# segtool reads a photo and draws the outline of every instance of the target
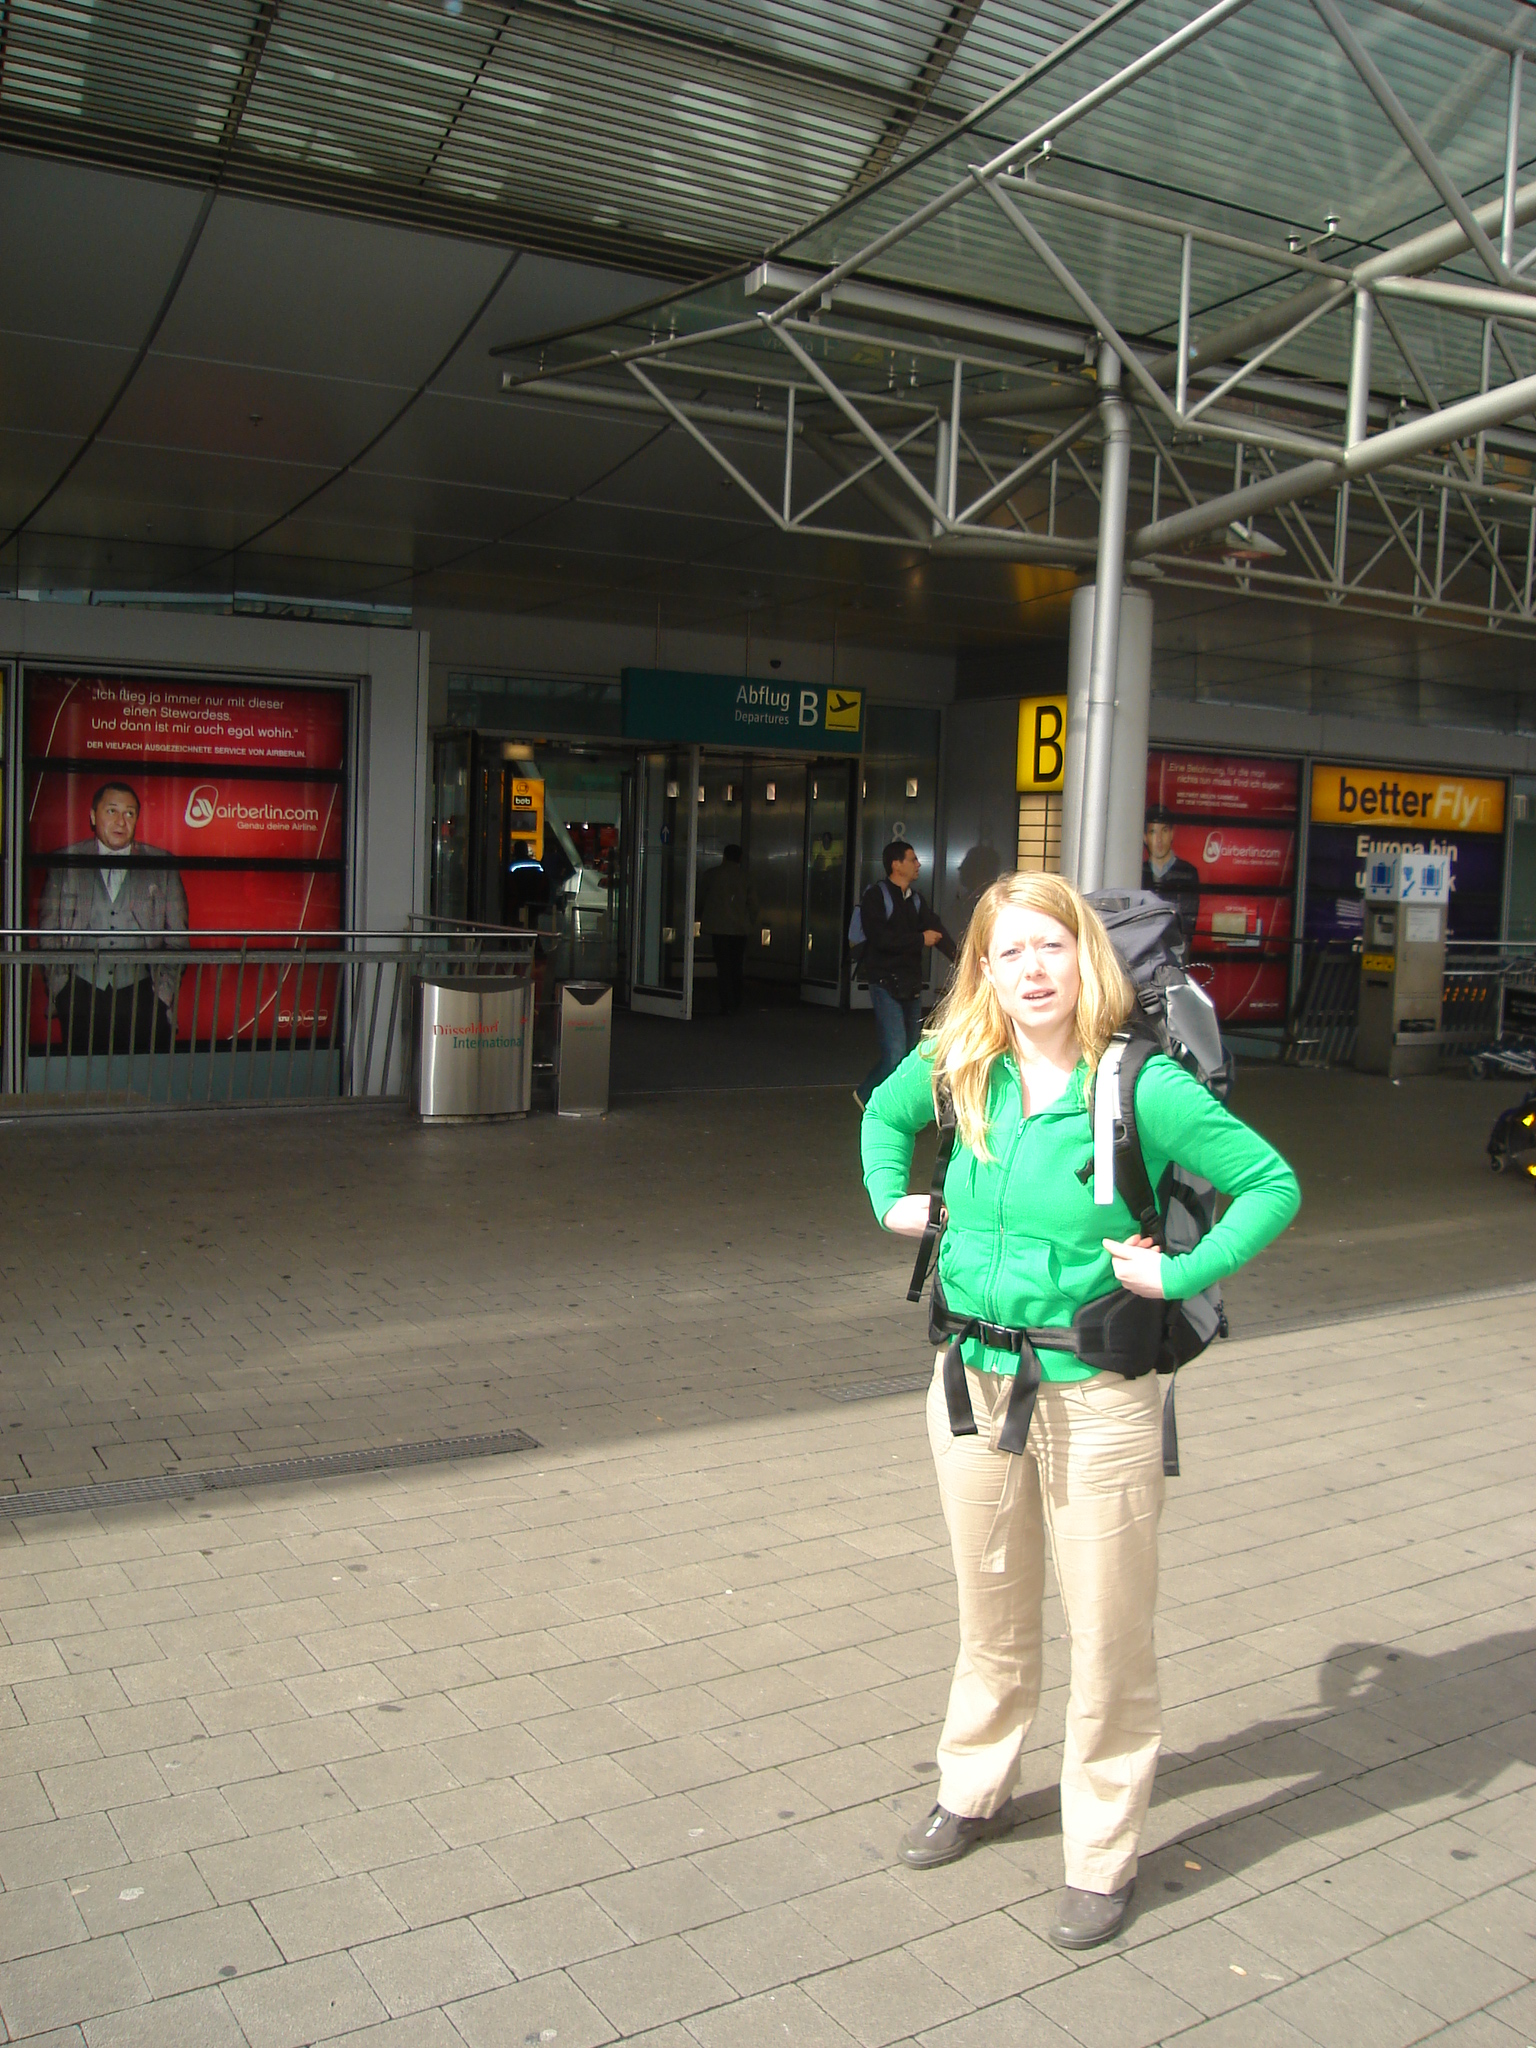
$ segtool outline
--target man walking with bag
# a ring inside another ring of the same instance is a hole
[[[869,984],[879,1043],[879,1055],[873,1068],[853,1093],[862,1110],[873,1091],[895,1069],[918,1042],[922,1024],[920,994],[926,979],[926,950],[935,945],[952,962],[956,957],[955,943],[932,908],[924,902],[915,887],[921,861],[909,842],[895,839],[884,847],[881,861],[887,879],[866,889],[859,906],[865,948],[861,965]]]

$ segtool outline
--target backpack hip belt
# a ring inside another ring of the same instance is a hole
[[[1020,1364],[997,1446],[1013,1455],[1024,1451],[1042,1376],[1038,1353],[1041,1349],[1067,1352],[1092,1369],[1112,1371],[1129,1380],[1156,1370],[1167,1343],[1168,1310],[1179,1306],[1117,1289],[1080,1307],[1069,1326],[1015,1327],[995,1324],[951,1311],[936,1273],[930,1294],[929,1339],[944,1346],[943,1382],[952,1436],[978,1434],[965,1375],[962,1345],[972,1340],[1019,1357]],[[1164,1466],[1177,1474],[1177,1441],[1170,1386],[1164,1408]]]

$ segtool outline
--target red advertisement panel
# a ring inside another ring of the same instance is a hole
[[[307,687],[49,673],[25,679],[25,898],[27,923],[76,955],[32,978],[32,1043],[72,1041],[74,1051],[161,1050],[170,1031],[179,1048],[224,1042],[327,1041],[336,1015],[337,983],[333,970],[220,965],[205,958],[208,950],[340,930],[345,914],[347,696],[344,692]],[[154,1044],[138,1021],[139,1008],[153,1013]],[[90,954],[93,934],[113,937],[100,954]]]
[[[1175,824],[1173,831],[1173,852],[1196,866],[1203,886],[1278,888],[1290,889],[1294,885],[1297,838],[1296,830],[1272,826],[1214,826]]]
[[[1244,959],[1209,960],[1197,958],[1190,967],[1191,976],[1205,988],[1223,1022],[1279,1023],[1285,1020],[1289,970],[1282,960]]]
[[[1201,890],[1196,931],[1196,952],[1216,953],[1232,950],[1255,951],[1276,941],[1289,941],[1293,926],[1293,900],[1288,896],[1266,897]]]
[[[1284,1018],[1288,976],[1287,949],[1293,933],[1301,774],[1298,762],[1257,757],[1153,750],[1149,755],[1142,887],[1163,896],[1176,911],[1188,951],[1190,971],[1207,988],[1223,1022],[1276,1022]]]
[[[1260,757],[1153,751],[1148,756],[1147,806],[1195,818],[1271,819],[1294,824],[1298,812],[1300,767],[1298,762]]]
[[[328,689],[117,678],[60,673],[28,677],[25,751],[29,758],[122,764],[131,761],[340,770],[345,766],[346,693]]]
[[[136,841],[180,858],[215,859],[239,863],[255,860],[340,860],[343,851],[345,804],[342,784],[183,774],[129,773],[123,779],[139,800]],[[91,803],[105,776],[49,771],[29,777],[28,840],[31,847],[55,849],[92,841]]]

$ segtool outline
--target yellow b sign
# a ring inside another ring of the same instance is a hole
[[[1064,784],[1065,738],[1067,702],[1066,697],[1044,697],[1021,701],[1019,708],[1016,786],[1018,791],[1060,791]]]
[[[544,827],[544,800],[545,786],[543,779],[514,778],[510,782],[507,835],[510,840],[526,840],[530,845],[533,859],[541,858]]]

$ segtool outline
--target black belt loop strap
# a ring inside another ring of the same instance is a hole
[[[968,1332],[963,1330],[951,1337],[944,1351],[942,1373],[950,1430],[953,1437],[978,1435],[971,1402],[961,1348]]]
[[[1012,1454],[1021,1454],[1025,1449],[1041,1379],[1040,1359],[1022,1332],[1007,1332],[972,1318],[963,1322],[958,1321],[943,1350],[942,1376],[950,1429],[953,1437],[978,1435],[962,1353],[963,1342],[975,1339],[989,1345],[999,1336],[1016,1337],[1019,1362],[996,1448]]]
[[[1020,1355],[1019,1368],[1014,1380],[1004,1421],[998,1437],[998,1449],[1013,1454],[1022,1454],[1025,1450],[1036,1403],[1041,1377],[1040,1361],[1032,1346],[1026,1345]]]
[[[1176,1371],[1169,1374],[1162,1410],[1162,1460],[1164,1476],[1176,1478],[1180,1476],[1180,1469],[1175,1401]]]

